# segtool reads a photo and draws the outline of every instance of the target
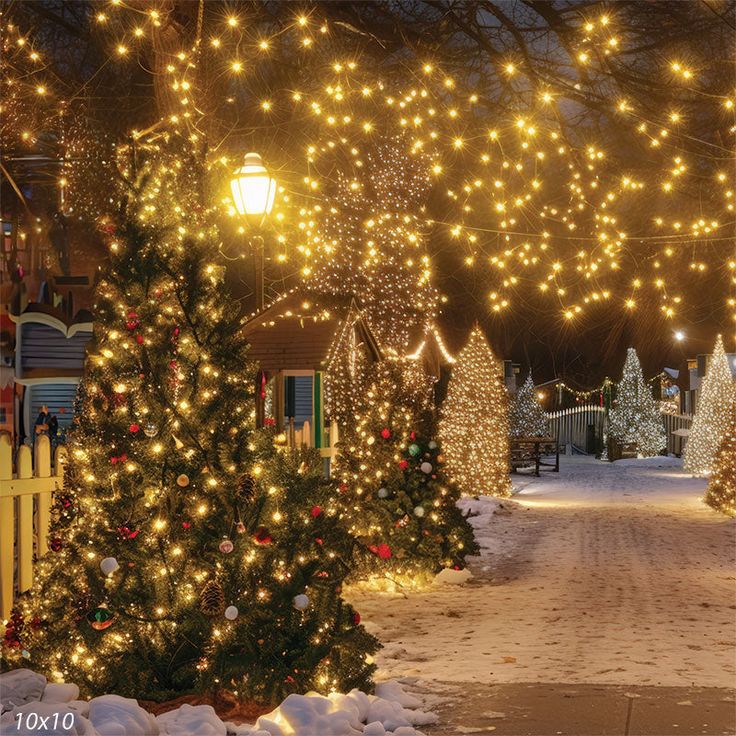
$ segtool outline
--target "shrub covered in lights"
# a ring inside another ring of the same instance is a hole
[[[728,428],[715,459],[712,474],[704,499],[706,503],[716,510],[730,516],[736,516],[736,409],[731,414]]]
[[[696,412],[685,448],[683,466],[686,471],[694,475],[706,475],[712,471],[716,454],[729,428],[729,419],[736,403],[736,390],[721,336],[719,335],[697,398]]]
[[[537,396],[531,372],[530,372],[522,386],[518,391],[510,407],[509,414],[510,432],[512,437],[546,437],[549,432],[549,422]]]
[[[503,370],[477,324],[471,332],[468,342],[458,355],[449,381],[447,396],[442,406],[439,433],[447,459],[448,473],[464,493],[507,496],[511,493],[508,405],[508,395],[502,378]]]
[[[666,437],[662,415],[644,378],[641,366],[635,348],[629,348],[623,369],[622,379],[618,385],[617,402],[610,415],[609,435],[622,444],[632,444],[636,446],[637,454],[641,457],[654,457],[666,448]]]
[[[351,533],[357,538],[355,579],[364,579],[384,588],[420,586],[445,567],[464,567],[465,555],[478,553],[471,527],[456,505],[459,495],[457,487],[449,483],[443,468],[444,459],[437,441],[432,439],[430,415],[415,410],[419,403],[405,387],[400,364],[384,361],[378,365],[353,425],[349,426],[341,439],[335,474],[339,484],[342,513]]]
[[[224,294],[223,270],[210,262],[216,249],[210,231],[150,224],[163,218],[145,206],[106,226],[113,261],[97,292],[95,339],[88,358],[81,410],[73,436],[68,473],[48,555],[40,563],[34,591],[21,599],[2,647],[10,666],[31,666],[55,680],[75,681],[88,693],[114,692],[139,698],[166,699],[185,692],[223,688],[263,702],[274,702],[293,691],[369,688],[377,642],[360,624],[358,614],[339,597],[342,583],[349,572],[353,541],[329,507],[336,485],[324,480],[318,451],[294,451],[275,445],[273,434],[254,430],[253,375],[238,318]],[[163,168],[147,182],[160,194],[177,184],[171,168]]]

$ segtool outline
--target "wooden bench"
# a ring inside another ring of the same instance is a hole
[[[554,472],[559,472],[559,462],[560,450],[558,442],[554,439],[549,437],[522,437],[510,439],[511,452],[511,468],[513,473],[522,468],[533,468],[535,477],[539,477],[541,468],[548,468]],[[554,462],[544,459],[554,457]]]

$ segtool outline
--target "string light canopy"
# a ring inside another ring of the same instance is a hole
[[[165,127],[198,146],[210,131],[226,128],[223,110],[238,110],[238,131],[283,130],[299,172],[275,209],[274,224],[279,230],[279,251],[273,261],[310,279],[319,260],[343,245],[313,239],[327,210],[321,200],[349,153],[356,167],[378,140],[403,133],[409,155],[427,154],[426,172],[435,193],[431,205],[411,212],[432,235],[420,266],[437,288],[446,274],[438,265],[437,253],[449,251],[486,288],[489,314],[500,316],[529,305],[572,325],[585,315],[601,319],[613,311],[635,315],[657,313],[664,319],[684,319],[717,293],[723,310],[736,317],[736,258],[723,250],[733,228],[736,186],[728,143],[736,130],[733,91],[701,74],[695,62],[656,53],[647,62],[662,86],[662,109],[657,114],[631,99],[602,95],[638,59],[629,57],[639,31],[626,25],[626,15],[591,6],[570,31],[577,86],[538,85],[530,68],[517,57],[503,63],[504,83],[517,94],[515,105],[487,115],[492,102],[445,69],[441,60],[410,58],[400,61],[401,73],[377,73],[381,50],[340,25],[329,22],[318,6],[294,13],[272,36],[263,37],[245,13],[207,14],[197,42],[181,41],[156,68],[156,83],[167,103],[155,136]],[[138,3],[134,9],[121,2],[106,4],[93,21],[116,64],[129,65],[140,56],[150,55],[168,13],[157,3]],[[3,29],[13,64],[8,70],[17,98],[37,107],[64,101],[34,54],[39,54],[27,33],[11,24]],[[591,94],[616,131],[615,140],[597,140],[592,130],[573,131],[561,122],[562,101],[579,94]],[[224,135],[208,148],[207,169],[230,178],[233,164]],[[302,72],[287,84],[269,86],[267,70],[288,57]],[[9,116],[20,144],[30,145],[41,136],[37,129],[23,131],[23,116]],[[696,108],[721,121],[717,131],[704,142]],[[239,205],[228,196],[221,207],[236,216]],[[151,138],[145,130],[131,131],[138,142]],[[207,85],[208,72],[223,81],[221,86]]]

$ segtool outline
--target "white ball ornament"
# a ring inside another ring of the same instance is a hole
[[[437,447],[438,446],[436,441],[433,440],[428,443],[429,450],[430,449],[436,449]]]
[[[227,620],[233,621],[238,617],[239,613],[238,609],[235,605],[230,605],[224,610],[224,615]]]
[[[413,511],[414,515],[419,518],[423,517],[425,515],[425,511],[424,507],[420,506],[416,506]]]
[[[234,545],[232,541],[228,539],[223,539],[219,545],[219,549],[221,553],[227,554],[231,553],[234,549]]]
[[[119,568],[119,564],[115,557],[108,557],[101,560],[100,567],[103,573],[107,576],[111,575]]]
[[[379,489],[377,494],[379,498],[384,499],[388,497],[388,491],[389,490],[384,487],[383,487]]]
[[[310,602],[309,598],[306,594],[297,594],[293,599],[293,605],[295,609],[302,611],[308,607]]]
[[[424,461],[420,466],[420,469],[423,473],[428,474],[432,473],[433,468],[432,464],[428,462]]]

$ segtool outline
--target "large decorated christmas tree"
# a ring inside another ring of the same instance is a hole
[[[72,437],[64,491],[57,496],[58,515],[49,554],[40,561],[34,591],[20,600],[4,652],[15,666],[32,666],[53,679],[77,682],[87,693],[114,693],[159,700],[190,691],[229,689],[238,695],[270,703],[291,692],[369,687],[377,641],[359,625],[359,617],[339,594],[351,566],[353,541],[335,515],[326,513],[337,487],[324,479],[318,451],[296,451],[276,446],[272,433],[254,430],[254,375],[236,311],[231,309],[216,258],[217,241],[194,202],[181,207],[180,193],[197,191],[180,177],[192,167],[163,165],[152,168],[124,214],[105,226],[112,264],[98,287],[94,340],[88,356],[80,409]]]
[[[508,405],[508,395],[502,378],[503,368],[493,353],[480,327],[476,325],[471,332],[468,342],[458,354],[448,386],[447,396],[442,406],[439,427],[439,435],[446,459],[448,473],[464,493],[507,496],[511,493]]]
[[[629,348],[623,370],[622,378],[618,386],[616,407],[610,412],[609,435],[623,445],[635,445],[637,454],[641,457],[653,457],[666,448],[666,436],[662,417],[651,391],[645,382],[641,366],[635,348]]]
[[[355,579],[368,579],[385,587],[422,585],[443,568],[464,566],[465,556],[477,553],[471,527],[457,506],[460,490],[449,482],[444,470],[441,448],[432,434],[431,415],[417,411],[418,399],[407,393],[400,365],[385,360],[377,366],[353,425],[347,427],[341,440],[335,471],[340,487],[339,508],[350,531],[358,540]]]
[[[532,376],[531,371],[512,402],[509,411],[510,432],[512,437],[546,437],[549,432],[549,421],[538,399]]]
[[[712,471],[716,454],[729,428],[729,421],[736,399],[736,391],[733,378],[721,337],[719,334],[697,398],[696,412],[685,448],[683,467],[688,472],[694,475],[706,475]]]
[[[732,411],[726,433],[714,461],[712,474],[704,498],[705,502],[713,508],[729,516],[736,516],[736,411]]]

